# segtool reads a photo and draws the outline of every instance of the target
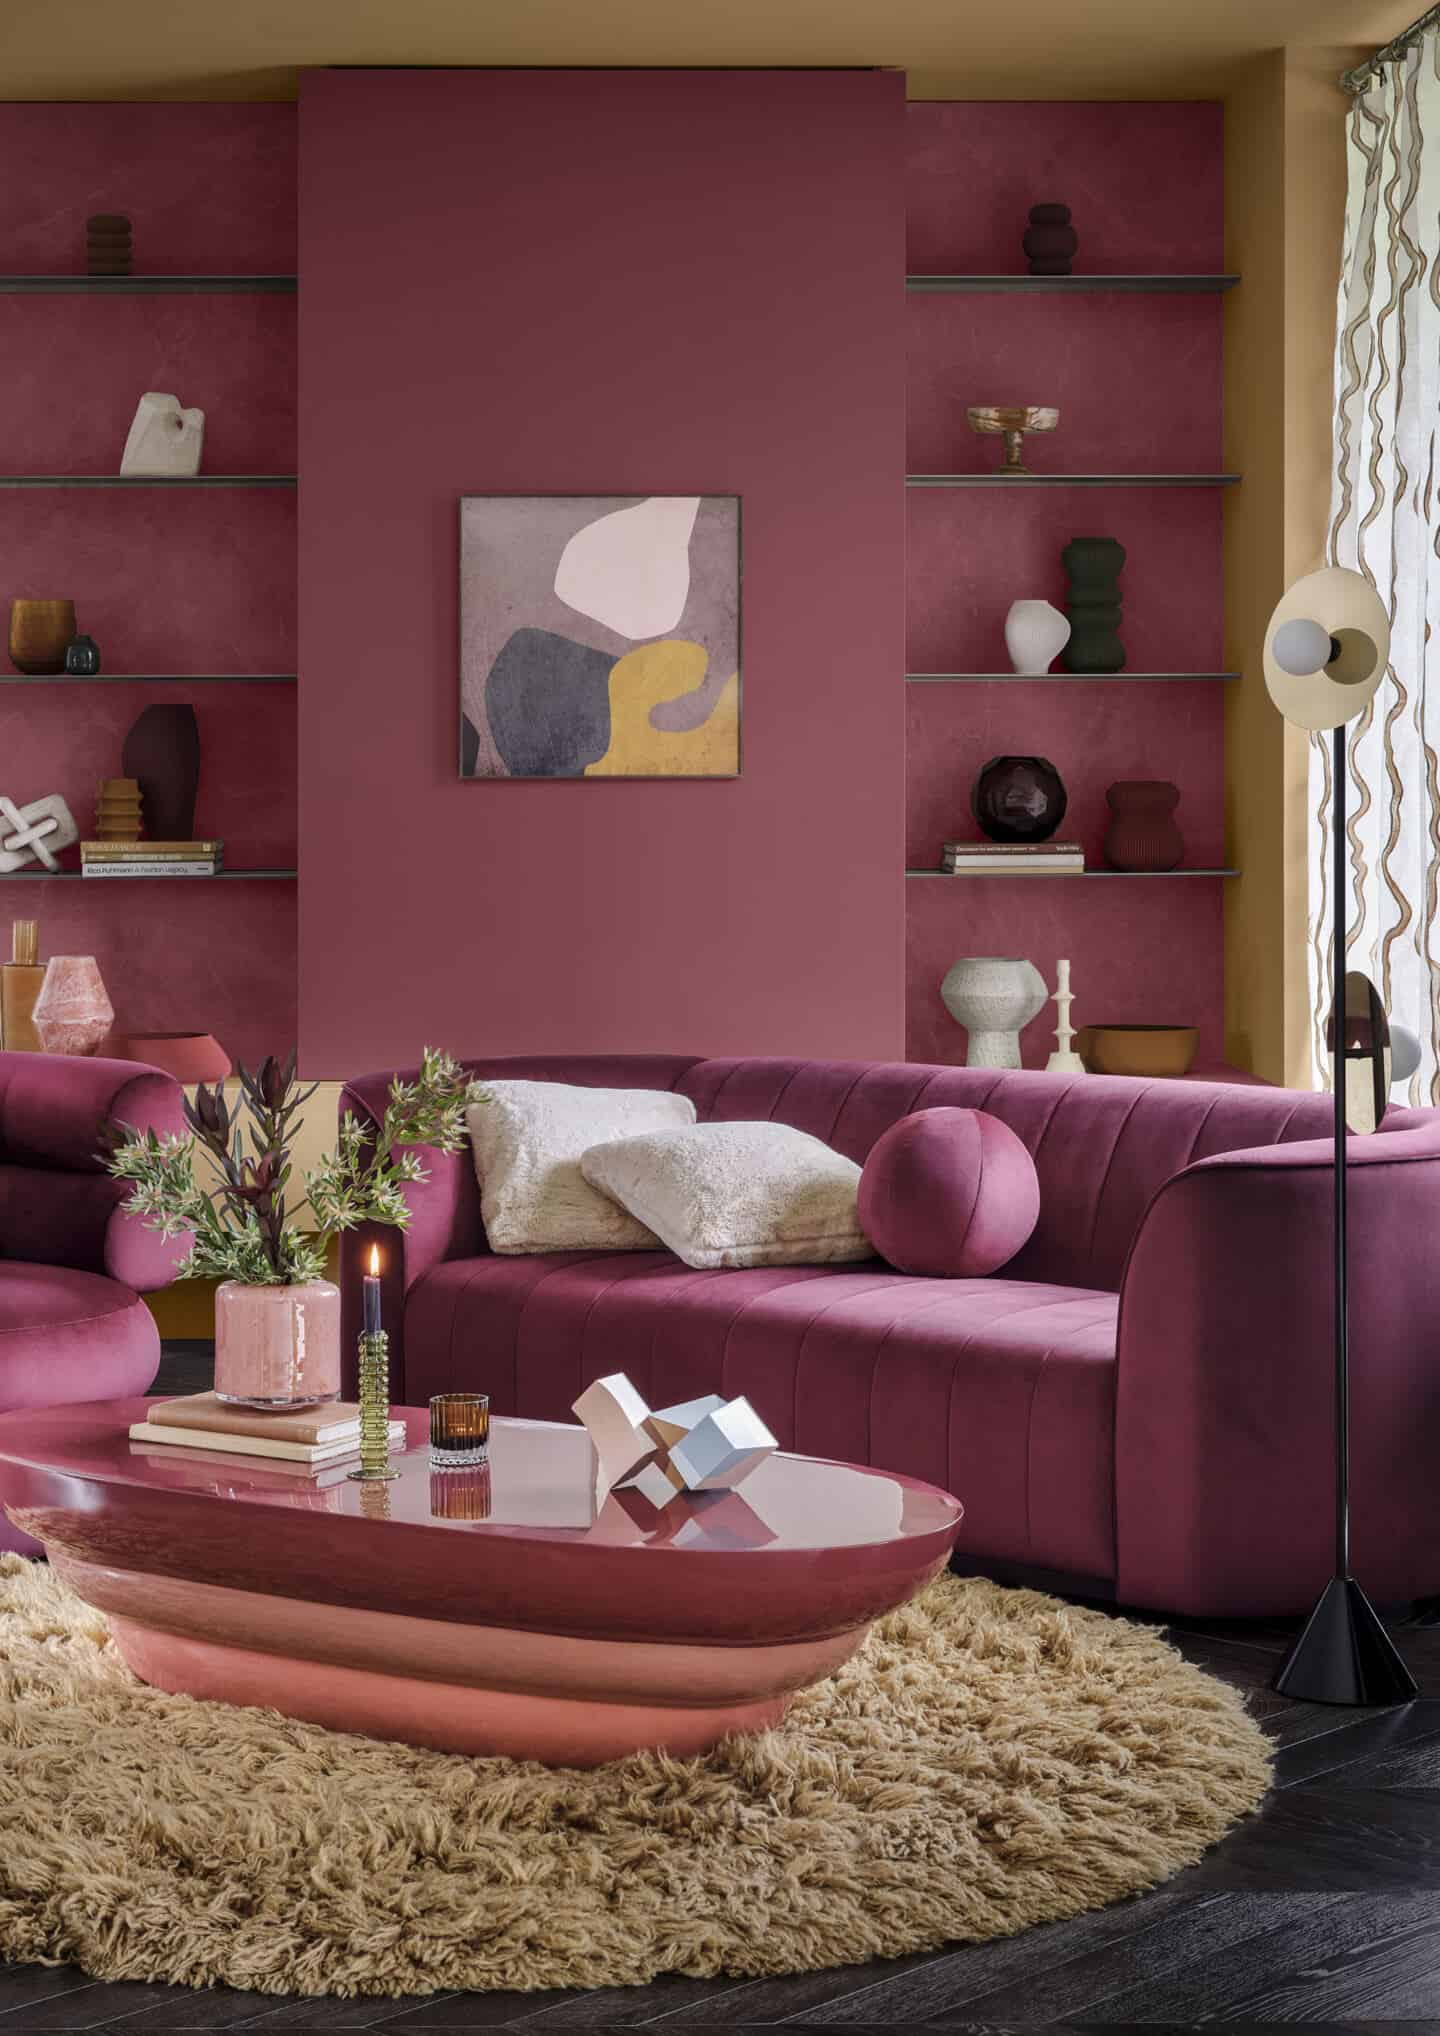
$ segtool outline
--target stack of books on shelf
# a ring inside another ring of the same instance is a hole
[[[945,843],[942,867],[944,873],[961,875],[978,873],[1016,875],[1083,873],[1085,865],[1082,847],[1078,843],[1049,840],[1031,843],[1004,843],[986,840]]]
[[[212,877],[220,872],[223,862],[223,842],[218,840],[177,842],[152,840],[110,840],[81,842],[82,871],[85,878]]]
[[[152,1403],[147,1418],[128,1428],[131,1442],[181,1451],[214,1453],[232,1463],[238,1458],[261,1459],[269,1469],[287,1469],[304,1474],[360,1456],[359,1404],[337,1402],[290,1411],[269,1411],[223,1402],[211,1391]],[[404,1421],[390,1422],[390,1450],[399,1453],[407,1444]]]

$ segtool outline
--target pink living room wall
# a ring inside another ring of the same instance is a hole
[[[307,75],[300,114],[300,468],[301,1044],[307,1072],[324,1077],[408,1060],[429,1039],[465,1053],[593,1049],[899,1056],[904,1020],[904,517],[903,80],[880,72],[367,72]],[[734,782],[457,780],[457,500],[466,493],[737,493],[743,500],[743,775]]]

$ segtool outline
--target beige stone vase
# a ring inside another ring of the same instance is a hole
[[[340,1397],[340,1291],[336,1285],[324,1280],[290,1285],[252,1285],[233,1280],[222,1283],[215,1293],[215,1392],[220,1399],[252,1407],[281,1410],[333,1401]]]

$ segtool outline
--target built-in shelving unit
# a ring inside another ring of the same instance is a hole
[[[1225,683],[1239,681],[1239,672],[1132,672],[1122,671],[1107,673],[1075,673],[1064,671],[1035,674],[1009,672],[1001,673],[906,673],[906,684],[1042,684],[1059,682],[1067,685],[1122,682],[1135,683]]]
[[[287,623],[293,600],[282,525],[292,513],[299,476],[291,471],[221,471],[179,476],[21,470],[0,475],[10,531],[34,525],[42,569],[38,590],[73,592],[107,659],[97,674],[0,672],[9,731],[21,726],[41,754],[54,755],[83,831],[76,760],[115,771],[124,724],[149,697],[204,698],[201,832],[231,836],[232,863],[211,875],[87,874],[80,866],[3,872],[17,912],[32,911],[56,943],[100,956],[116,1003],[139,1028],[166,1024],[163,995],[197,999],[191,1015],[237,1050],[256,1055],[262,1036],[283,1044],[296,1022],[281,971],[251,970],[245,957],[292,942],[298,867],[292,828],[295,655]],[[69,438],[50,452],[44,406],[31,405],[25,430],[12,435],[13,467],[116,457],[135,398],[116,360],[144,376],[146,358],[169,362],[162,386],[187,392],[218,373],[232,451],[217,451],[216,465],[282,469],[296,462],[277,396],[291,356],[298,276],[291,271],[283,186],[268,170],[254,182],[259,209],[220,258],[235,268],[196,271],[207,201],[183,195],[192,141],[176,127],[172,161],[179,194],[173,214],[142,210],[148,261],[173,271],[104,275],[21,272],[23,264],[48,255],[13,251],[14,271],[0,275],[13,348],[33,330],[25,371],[40,374],[57,329],[104,362],[90,406],[109,423],[87,454]],[[214,919],[216,963],[166,970],[166,992],[126,969],[131,930],[143,928],[148,953],[195,945],[194,927]],[[85,202],[84,171],[65,164],[63,141],[36,186],[37,206],[78,245],[74,207]],[[250,544],[258,539],[259,581],[212,626],[205,594],[251,571]],[[261,624],[248,652],[259,668],[223,670],[241,659],[246,616]],[[20,906],[16,886],[61,886],[46,903]],[[145,605],[141,627],[127,629],[126,584]],[[265,746],[282,744],[267,805]],[[163,112],[151,121],[157,148],[172,148]],[[168,555],[152,586],[145,569],[159,543]],[[20,495],[52,491],[54,502],[21,508]],[[124,883],[123,902],[105,901],[103,883]],[[105,689],[129,688],[130,701],[103,699]],[[147,906],[136,893],[146,883],[160,886]],[[87,693],[45,693],[49,687],[90,687]],[[51,790],[50,778],[10,790]],[[148,491],[121,504],[112,491]],[[204,897],[185,898],[189,884],[207,886]],[[201,548],[184,549],[193,524]],[[174,602],[173,631],[160,604]]]
[[[253,275],[199,274],[106,276],[0,274],[0,294],[79,294],[101,296],[176,294],[294,294],[298,280],[294,274]]]
[[[971,294],[1024,293],[1069,294],[1103,292],[1203,294],[1228,292],[1241,281],[1237,274],[1195,275],[1154,273],[1150,274],[1073,274],[1066,276],[1038,276],[1027,274],[913,274],[906,277],[906,290],[912,293],[967,293]]]
[[[212,488],[294,488],[299,480],[296,474],[252,475],[201,474],[193,476],[81,475],[0,475],[0,489],[76,488],[155,488],[168,489],[201,487]]]
[[[954,474],[906,474],[906,488],[955,488],[1000,487],[1010,489],[1026,486],[1064,487],[1225,487],[1237,485],[1242,477],[1238,474],[1092,474],[1086,475],[1039,473],[1013,474],[997,471],[982,473]]]
[[[1223,707],[1238,679],[1221,628],[1223,517],[1243,474],[1228,468],[1220,415],[1224,306],[1242,279],[1226,266],[1223,239],[1223,124],[1215,107],[911,104],[907,179],[908,575],[906,890],[907,1053],[916,1060],[962,1060],[966,1049],[939,995],[945,972],[961,955],[1026,955],[1052,986],[1058,957],[1072,958],[1079,1022],[1109,1017],[1200,1025],[1210,1061],[1222,1058],[1223,906],[1240,871],[1227,860],[1223,787]],[[1062,551],[1075,536],[1113,537],[1125,547],[1119,632],[1129,664],[1117,672],[1013,672],[1004,644],[1006,613],[1017,599],[1068,607]],[[1060,777],[1069,803],[1055,833],[1083,849],[1085,869],[941,868],[943,841],[982,842],[972,787],[989,758],[1042,756]],[[1179,790],[1180,868],[1131,872],[1108,867],[1115,784],[1169,781]],[[967,429],[966,406],[982,403],[1054,405],[1061,419],[1054,437],[1026,437],[1019,474]],[[1074,205],[1077,274],[1031,275],[1021,246],[1028,204],[1054,196]],[[1043,1066],[1053,1042],[1049,1013],[1021,1041],[1025,1064]],[[1159,131],[1178,141],[1173,156],[1155,153]],[[1036,168],[1044,160],[1065,165],[1051,184]],[[943,884],[985,879],[945,899]]]

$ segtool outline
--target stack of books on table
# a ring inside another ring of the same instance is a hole
[[[987,841],[946,842],[942,870],[948,874],[962,875],[979,873],[1017,875],[1084,873],[1084,852],[1078,843],[1048,840],[1034,843],[1004,843]]]
[[[216,876],[223,864],[223,840],[177,842],[152,840],[106,840],[81,842],[82,873],[85,878],[194,877]]]
[[[236,1457],[264,1459],[268,1468],[290,1468],[303,1473],[358,1456],[360,1439],[359,1405],[337,1402],[290,1411],[270,1411],[222,1402],[212,1391],[152,1403],[146,1419],[128,1428],[131,1442],[189,1451],[215,1452],[233,1461]],[[390,1448],[397,1453],[405,1448],[406,1432],[404,1421],[390,1422]]]

